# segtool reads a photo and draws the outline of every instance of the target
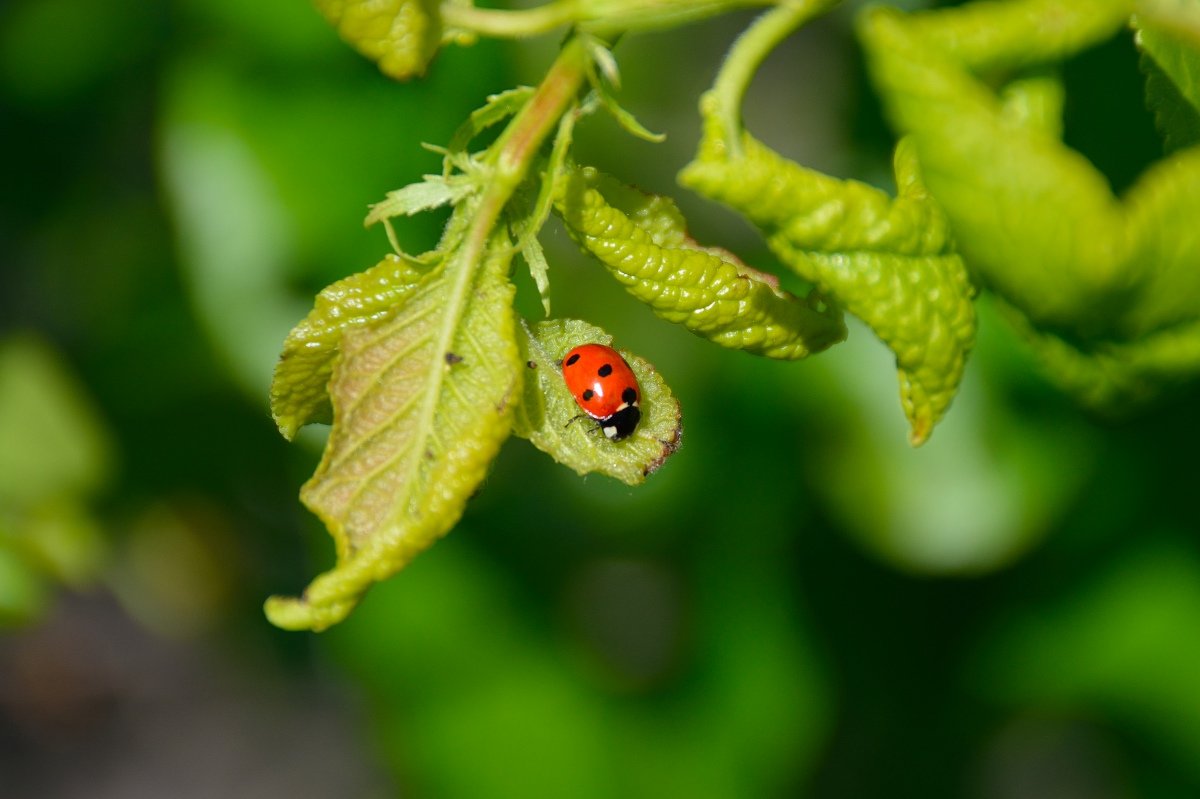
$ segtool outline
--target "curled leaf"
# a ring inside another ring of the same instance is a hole
[[[968,16],[952,11],[908,15],[880,8],[864,13],[859,26],[870,70],[894,125],[914,143],[928,187],[951,221],[960,250],[982,282],[1027,320],[1042,351],[1064,353],[1050,376],[1096,404],[1148,394],[1155,380],[1164,385],[1200,371],[1191,354],[1189,332],[1200,318],[1200,241],[1200,149],[1180,148],[1145,171],[1123,197],[1115,196],[1106,178],[1088,160],[1060,141],[1058,128],[1016,123],[1001,98],[1011,84],[995,87],[998,72],[1061,60],[1116,33],[1128,22],[1132,2],[1111,0],[1075,7],[1049,0],[1030,0],[1019,4],[978,4]],[[1140,39],[1175,93],[1173,110],[1195,110],[1196,53],[1144,24]],[[991,33],[982,51],[969,46],[969,25],[985,25]],[[1177,119],[1166,127],[1188,142],[1187,126]],[[1166,109],[1151,81],[1149,101]]]
[[[384,74],[400,81],[421,75],[439,48],[442,36],[442,24],[437,0],[316,0],[317,7],[345,41],[377,64]]]
[[[975,292],[952,242],[946,220],[924,188],[912,148],[903,141],[897,148],[895,162],[898,196],[894,199],[878,189],[855,181],[834,179],[785,159],[744,132],[737,147],[726,139],[717,97],[710,93],[703,102],[704,134],[698,156],[679,176],[682,183],[703,195],[732,207],[760,228],[777,257],[839,305],[866,322],[895,354],[899,375],[902,404],[911,426],[910,439],[914,445],[924,442],[949,405],[960,382],[974,339],[977,318],[971,300]]]
[[[377,326],[393,316],[405,296],[412,291],[424,273],[403,258],[390,254],[373,267],[332,284],[320,292],[309,315],[289,333],[275,370],[270,392],[270,406],[273,417],[282,435],[290,441],[301,427],[311,422],[328,423],[331,419],[328,384],[345,335],[355,329]]]
[[[825,304],[818,294],[802,299],[781,289],[775,277],[750,269],[724,250],[701,247],[688,237],[682,216],[672,201],[664,197],[646,194],[622,185],[590,168],[572,170],[565,178],[556,204],[571,234],[636,297],[650,306],[657,315],[724,346],[782,359],[798,359],[826,348],[846,337],[840,311]]]
[[[537,447],[581,475],[598,471],[632,486],[639,484],[679,448],[682,432],[680,406],[661,376],[646,360],[625,351],[620,351],[640,383],[642,418],[632,436],[619,442],[610,441],[598,432],[596,425],[585,417],[581,419],[579,408],[564,382],[561,371],[561,359],[572,348],[583,343],[612,344],[612,337],[601,329],[580,320],[550,320],[531,325],[522,321],[517,337],[526,366],[522,400],[515,414],[514,433],[529,440]]]
[[[320,630],[343,619],[373,583],[397,571],[456,524],[470,495],[475,491],[512,424],[512,408],[521,379],[511,306],[513,289],[506,276],[512,251],[506,240],[491,243],[482,263],[475,263],[466,248],[458,249],[407,293],[398,308],[380,321],[343,332],[329,387],[334,423],[321,463],[300,494],[303,501],[327,526],[337,545],[337,566],[313,580],[301,598],[272,597],[265,606],[270,621],[283,628]]]

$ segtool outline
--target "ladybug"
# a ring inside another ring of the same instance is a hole
[[[640,387],[631,368],[617,351],[605,345],[591,343],[576,347],[566,354],[562,362],[562,371],[566,385],[584,413],[597,421],[605,436],[612,441],[619,441],[631,435],[642,417],[639,407]]]

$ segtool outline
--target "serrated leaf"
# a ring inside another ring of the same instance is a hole
[[[562,118],[559,124],[551,154],[539,176],[537,195],[531,206],[520,201],[522,193],[518,192],[507,213],[515,217],[510,223],[518,239],[518,245],[539,293],[545,313],[550,315],[549,278],[549,266],[542,247],[537,237],[551,211],[556,186],[560,176],[566,168],[566,160],[572,140],[577,110],[569,110]]]
[[[1200,141],[1200,42],[1190,46],[1167,30],[1162,29],[1139,17],[1135,22],[1137,32],[1135,40],[1141,52],[1140,65],[1146,76],[1146,100],[1169,151],[1189,146]]]
[[[470,175],[457,174],[452,176],[434,175],[425,175],[421,182],[410,184],[398,190],[387,192],[385,200],[371,205],[364,224],[369,226],[384,220],[400,216],[410,216],[420,212],[443,206],[456,204],[479,189],[479,181]]]
[[[526,367],[522,399],[514,419],[514,432],[580,475],[599,472],[631,485],[639,484],[679,448],[682,434],[680,405],[658,372],[645,360],[626,351],[620,350],[640,383],[642,419],[632,436],[616,443],[605,438],[592,420],[583,417],[561,375],[561,360],[570,349],[584,343],[612,344],[612,337],[600,328],[579,320],[549,320],[532,325],[522,322],[518,337]]]
[[[321,630],[343,619],[373,583],[396,572],[456,524],[466,502],[483,478],[502,441],[509,435],[521,377],[511,307],[513,288],[506,278],[512,249],[502,236],[490,243],[483,263],[474,263],[468,247],[459,248],[411,291],[394,314],[382,322],[343,333],[329,388],[335,420],[321,464],[301,493],[302,501],[325,522],[337,546],[337,566],[314,579],[301,598],[272,597],[265,608],[268,616],[278,627]]]
[[[315,0],[317,8],[337,30],[341,38],[365,56],[377,63],[382,73],[396,79],[404,80],[421,75],[440,47],[442,35],[442,24],[437,0]]]
[[[397,312],[404,297],[411,292],[425,273],[406,260],[390,254],[373,267],[332,284],[318,294],[312,312],[288,334],[275,370],[270,392],[270,409],[279,430],[286,439],[292,440],[301,426],[312,422],[330,423],[332,417],[327,386],[344,337],[351,330],[377,326],[387,321]]]
[[[529,236],[521,248],[521,253],[537,289],[546,315],[550,315],[549,280],[548,274],[549,266],[542,247],[536,236]]]
[[[726,251],[701,247],[687,236],[684,221],[675,204],[665,197],[646,194],[620,184],[593,169],[573,169],[564,179],[557,201],[558,210],[572,235],[634,296],[649,305],[657,315],[721,345],[781,359],[798,359],[828,347],[846,337],[840,313],[813,294],[805,300],[780,289],[776,278],[748,268]]]
[[[734,208],[762,230],[770,247],[781,260],[839,305],[867,323],[896,356],[903,408],[911,427],[910,439],[914,445],[922,443],[945,412],[958,388],[973,343],[976,324],[972,287],[939,207],[925,192],[911,147],[903,142],[897,148],[895,162],[898,196],[894,199],[867,184],[829,177],[791,162],[744,133],[737,149],[725,137],[715,94],[704,99],[705,130],[698,157],[681,172],[680,182],[705,196]]]

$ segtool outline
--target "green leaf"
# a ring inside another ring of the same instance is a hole
[[[384,74],[401,81],[421,75],[440,47],[442,35],[442,24],[437,0],[316,0],[317,7],[330,23],[336,27],[340,37],[366,57],[376,62]]]
[[[312,422],[328,423],[332,420],[328,384],[345,335],[352,330],[379,326],[395,316],[404,298],[413,290],[424,273],[407,260],[390,254],[375,266],[330,285],[317,296],[313,310],[288,335],[275,370],[270,392],[270,404],[272,415],[282,435],[290,441],[301,427]]]
[[[660,143],[666,139],[665,134],[656,134],[644,127],[634,115],[621,106],[614,93],[620,86],[620,75],[617,63],[610,49],[596,37],[584,34],[583,39],[589,58],[587,65],[589,81],[593,89],[585,105],[590,108],[598,105],[604,108],[625,131],[636,137],[652,143]]]
[[[951,41],[966,23],[953,16],[946,18],[947,33],[933,26],[934,14],[919,18],[911,31],[902,15],[881,9],[863,15],[859,28],[873,76],[896,128],[913,138],[926,184],[949,218],[960,250],[973,268],[982,272],[988,286],[1044,324],[1065,325],[1105,306],[1108,293],[1119,288],[1119,265],[1126,253],[1120,210],[1103,176],[1082,156],[1065,148],[1057,138],[1027,125],[1013,125],[993,91],[938,45]],[[1025,59],[1016,54],[1006,60],[997,43],[989,39],[987,59],[963,54],[971,64],[981,60],[990,65]],[[1121,20],[1110,12],[1096,37],[1111,33]],[[1017,36],[1007,18],[994,22],[998,30]],[[1030,31],[1032,49],[1051,51]],[[1008,44],[1013,51],[1020,50],[1015,39]],[[1074,42],[1078,37],[1064,33],[1062,38]],[[955,44],[954,54],[966,49]]]
[[[385,320],[343,333],[329,388],[335,421],[322,461],[300,495],[305,504],[323,520],[336,541],[337,567],[315,578],[299,599],[272,597],[265,606],[270,621],[283,628],[321,630],[345,618],[372,583],[391,575],[448,531],[457,521],[512,425],[512,407],[519,389],[520,372],[511,306],[514,289],[506,277],[512,250],[505,237],[497,237],[477,259],[467,239],[407,294],[399,308]]]
[[[1009,321],[1030,345],[1044,372],[1056,385],[1073,395],[1080,403],[1105,413],[1118,413],[1151,400],[1167,386],[1178,384],[1200,371],[1200,321],[1182,324],[1129,342],[1072,342],[1050,332],[1038,330],[1018,311],[1010,307],[1005,310]]]
[[[1049,363],[1058,364],[1049,375],[1094,405],[1152,394],[1154,385],[1166,385],[1200,371],[1191,353],[1192,330],[1200,317],[1200,232],[1200,149],[1181,149],[1149,168],[1120,200],[1102,174],[1059,139],[1057,127],[1019,122],[993,89],[994,78],[979,71],[1028,66],[1033,52],[1044,66],[1116,33],[1127,20],[1131,4],[1114,0],[1068,11],[1048,0],[974,8],[907,16],[884,8],[865,13],[859,26],[870,70],[894,125],[913,140],[928,186],[949,217],[960,249],[984,284],[1023,315]],[[1155,40],[1153,32],[1146,44],[1174,65],[1166,70],[1181,89],[1194,86],[1193,57]],[[985,57],[963,45],[966,22],[992,25]]]
[[[523,108],[536,91],[532,87],[522,86],[489,96],[484,106],[472,112],[467,120],[456,130],[447,149],[450,153],[460,153],[465,152],[471,141],[484,130],[514,115]]]
[[[518,240],[518,245],[539,293],[545,313],[550,315],[549,279],[548,275],[549,267],[542,247],[537,237],[552,210],[555,188],[560,176],[567,167],[567,157],[573,137],[574,125],[579,113],[577,109],[573,109],[564,114],[559,124],[551,154],[537,180],[537,196],[531,206],[523,201],[523,193],[518,191],[507,212],[513,219],[510,223]]]
[[[419,212],[443,206],[456,204],[478,190],[479,184],[478,179],[471,175],[458,174],[449,176],[437,175],[425,175],[421,182],[410,184],[398,190],[388,192],[385,200],[371,205],[364,224],[368,226],[384,220],[403,215],[410,216]]]
[[[550,313],[549,282],[548,272],[549,266],[539,239],[534,235],[525,239],[520,251],[533,279],[540,296],[544,311],[548,316]]]
[[[1148,106],[1154,114],[1156,125],[1164,137],[1168,150],[1174,150],[1200,142],[1200,42],[1188,42],[1177,37],[1168,29],[1163,29],[1140,17],[1135,20],[1136,42],[1141,52],[1141,67],[1146,76],[1146,98]]]
[[[739,142],[727,141],[717,94],[709,93],[701,104],[706,124],[698,157],[681,172],[680,182],[703,195],[732,207],[761,229],[775,255],[832,300],[867,323],[896,356],[903,409],[911,425],[910,440],[915,446],[925,441],[949,405],[959,385],[975,335],[974,290],[952,242],[944,215],[924,188],[911,145],[902,141],[894,156],[898,197],[856,181],[835,179],[786,160],[744,132]]]
[[[640,385],[642,418],[633,435],[619,442],[613,442],[599,434],[595,424],[586,418],[580,418],[581,412],[562,378],[561,360],[570,349],[584,343],[612,344],[612,337],[601,329],[580,320],[549,320],[532,325],[522,322],[518,339],[526,366],[524,392],[514,420],[514,432],[580,475],[599,472],[631,485],[639,484],[679,448],[682,434],[680,406],[659,374],[646,360],[625,351],[620,351],[634,372]]]
[[[622,185],[591,168],[575,169],[566,176],[558,197],[558,210],[571,233],[632,295],[649,305],[657,315],[726,347],[746,350],[774,358],[797,359],[826,348],[846,337],[840,313],[814,294],[803,300],[779,288],[778,279],[747,267],[725,250],[701,247],[687,236],[684,221],[675,204],[667,198],[646,194]]]

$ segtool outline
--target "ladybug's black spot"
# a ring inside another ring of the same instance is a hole
[[[580,356],[577,352],[568,358],[564,364],[564,366],[570,366],[579,360]]]
[[[608,376],[613,372],[613,367],[609,364],[605,364],[598,369],[598,375],[603,378]]]
[[[591,389],[587,389],[582,393],[582,397],[584,401],[590,401],[594,395],[594,391]]]
[[[444,357],[446,364],[452,366],[463,361],[463,357],[453,352],[446,352]]]
[[[638,399],[637,392],[631,387],[626,387],[623,391],[621,397],[623,402],[629,405],[636,404]]]

